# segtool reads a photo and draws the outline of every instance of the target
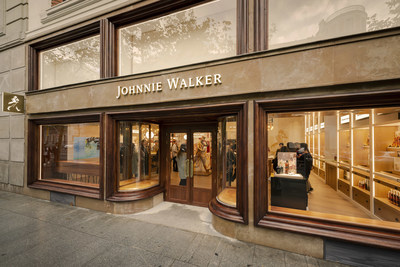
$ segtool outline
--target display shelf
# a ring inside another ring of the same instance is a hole
[[[381,171],[382,172],[375,172],[375,179],[382,180],[382,178],[385,178],[390,180],[394,182],[400,183],[400,175],[397,175],[389,172],[385,172]]]
[[[379,176],[375,176],[374,181],[375,182],[381,184],[385,186],[396,190],[400,190],[400,183],[398,179],[397,180],[393,180],[395,179]]]
[[[359,171],[362,175],[362,172],[364,172],[368,173],[368,176],[370,172],[370,168],[369,166],[359,165],[354,165],[353,168],[354,170]]]
[[[361,205],[368,210],[370,210],[370,192],[364,189],[360,188],[356,186],[353,186],[352,194],[353,198],[353,200],[360,204]]]
[[[339,177],[338,184],[338,190],[345,194],[346,195],[350,197],[350,182],[346,180],[340,179]]]
[[[376,215],[382,219],[389,221],[399,222],[400,220],[400,207],[397,206],[391,203],[387,198],[379,197],[375,197],[374,200],[375,211],[375,215]]]

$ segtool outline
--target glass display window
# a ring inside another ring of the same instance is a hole
[[[45,50],[39,52],[39,89],[43,89],[47,88],[99,79],[100,77],[100,36],[96,35],[91,37],[53,48]]]
[[[161,69],[190,64],[232,56],[236,54],[236,16],[237,12],[236,3],[230,0],[222,0],[220,1],[213,1],[185,10],[144,22],[121,28],[118,30],[119,66],[119,75],[124,75]]]
[[[40,125],[40,132],[41,144],[40,151],[40,180],[95,187],[99,188],[100,178],[100,128],[99,123],[81,123],[77,124]]]
[[[147,189],[159,185],[160,160],[159,153],[159,125],[157,124],[146,123],[130,121],[121,121],[119,124],[119,166],[118,191],[122,192],[137,191]]]
[[[400,108],[384,108],[380,109],[337,110],[318,112],[268,113],[268,122],[273,121],[273,125],[267,125],[268,137],[268,146],[274,149],[268,149],[268,165],[273,169],[269,173],[269,208],[275,211],[275,207],[284,208],[289,212],[293,210],[304,210],[315,215],[332,214],[344,216],[343,220],[351,220],[355,218],[396,222],[400,219],[400,156]],[[290,143],[294,143],[295,151],[290,150]],[[302,159],[306,150],[308,154],[307,159]],[[310,146],[300,140],[310,141]],[[288,156],[293,153],[295,161]],[[286,146],[278,146],[278,144],[289,144]],[[309,152],[312,145],[314,153]],[[298,141],[300,146],[295,146]]]
[[[218,171],[217,200],[223,204],[232,207],[236,207],[237,205],[237,131],[237,116],[228,116],[220,119],[218,126],[217,142],[218,152],[218,163],[217,167]]]

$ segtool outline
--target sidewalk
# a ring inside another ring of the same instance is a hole
[[[150,210],[136,215],[113,215],[41,200],[8,192],[0,191],[0,266],[188,266],[344,266],[338,264],[279,250],[238,241],[223,237],[212,228],[210,215],[207,209],[165,202]]]

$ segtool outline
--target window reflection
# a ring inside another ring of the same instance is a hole
[[[234,1],[228,0],[221,0],[212,2],[166,16],[138,24],[123,28],[119,30],[119,47],[120,51],[119,60],[119,74],[123,75],[159,69],[231,56],[236,54],[236,5]]]
[[[135,122],[121,121],[120,126],[119,163],[119,191],[134,191],[149,188],[159,184],[159,126],[156,124],[150,124]]]
[[[40,89],[81,82],[98,79],[100,78],[100,36],[95,36],[90,38],[85,39],[62,46],[45,51],[40,52]]]
[[[98,187],[100,174],[99,162],[100,154],[100,129],[98,123],[85,123],[83,124],[47,125],[41,126],[41,179],[61,182],[73,184],[83,184]]]
[[[327,1],[310,0],[304,1],[286,0],[280,1],[269,1],[269,30],[269,49],[311,42],[331,38],[355,34],[369,31],[373,31],[400,26],[400,2],[394,0],[388,1],[359,0]]]
[[[217,200],[224,204],[232,207],[236,207],[237,199],[237,136],[237,116],[228,116],[230,117],[225,117],[220,120],[218,126],[218,161],[217,167],[218,177],[217,192],[218,190]]]

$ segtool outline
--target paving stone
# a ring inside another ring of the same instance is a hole
[[[285,252],[277,249],[262,246],[256,245],[255,246],[255,250],[253,262],[254,262],[256,266],[273,266],[275,267],[286,266],[285,261]]]
[[[285,255],[285,260],[286,266],[293,266],[295,265],[301,267],[307,267],[308,265],[307,261],[305,257],[305,256],[297,254],[291,253],[286,252]]]
[[[141,258],[145,261],[147,266],[172,266],[173,262],[174,264],[175,259],[159,254],[153,253],[145,250],[141,250],[140,253]]]
[[[142,266],[146,266],[146,262],[141,255],[142,251],[136,248],[114,245],[110,250],[100,255],[84,265],[87,266]]]
[[[254,245],[238,241],[228,241],[222,238],[216,251],[216,252],[221,258],[220,266],[248,266],[253,264]]]

